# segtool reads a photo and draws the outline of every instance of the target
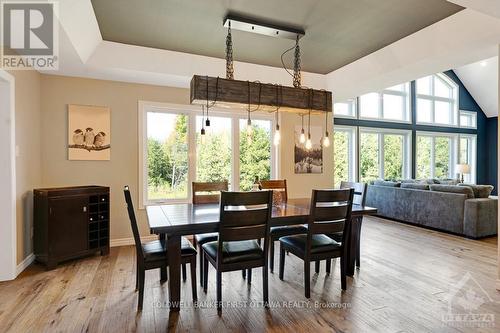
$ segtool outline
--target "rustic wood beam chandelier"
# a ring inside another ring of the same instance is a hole
[[[224,21],[224,26],[228,28],[228,33],[226,39],[226,78],[213,77],[197,75],[193,76],[190,87],[190,100],[192,104],[207,105],[206,113],[208,118],[208,108],[214,106],[225,108],[237,108],[248,109],[250,104],[259,106],[255,110],[271,112],[285,112],[321,114],[332,112],[332,91],[306,89],[301,84],[301,72],[299,39],[306,34],[303,30],[287,27],[283,27],[234,16],[229,14]],[[280,96],[279,101],[276,92],[276,84],[244,81],[234,79],[232,38],[231,29],[235,29],[277,37],[295,40],[295,45],[289,50],[294,49],[294,73],[289,73],[293,78],[293,87],[280,86]]]

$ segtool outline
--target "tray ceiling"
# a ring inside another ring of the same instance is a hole
[[[238,0],[234,1],[214,0],[210,1],[190,0],[150,0],[146,1],[128,0],[91,0],[103,39],[109,41],[220,58],[224,58],[226,29],[222,26],[223,18],[229,12],[278,24],[302,28],[307,32],[301,40],[302,56],[302,70],[311,72],[325,74],[354,61],[459,11],[464,8],[443,0],[333,0],[278,0],[272,1],[256,0],[252,1]],[[293,41],[233,30],[234,59],[238,61],[281,67],[280,54],[293,45]],[[285,58],[288,68],[292,63],[292,51]]]

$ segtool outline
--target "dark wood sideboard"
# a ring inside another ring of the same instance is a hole
[[[55,268],[59,262],[89,255],[99,252],[103,255],[109,254],[110,198],[109,187],[99,186],[78,186],[74,187],[54,188],[34,189],[34,251],[37,261],[46,265],[48,269]]]

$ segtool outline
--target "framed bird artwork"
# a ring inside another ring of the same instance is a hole
[[[110,108],[102,106],[93,106],[68,104],[68,160],[90,160],[103,161],[110,160],[110,153],[111,147],[110,142],[111,138],[110,123]]]

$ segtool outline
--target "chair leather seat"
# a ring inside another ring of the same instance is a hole
[[[343,233],[341,232],[339,233],[327,234],[327,236],[340,243],[342,242]]]
[[[146,260],[155,260],[166,259],[167,255],[167,244],[166,240],[156,240],[151,242],[143,243],[142,246]],[[185,256],[192,255],[196,255],[197,251],[193,246],[190,241],[183,237],[181,240],[181,255]]]
[[[256,240],[247,240],[245,241],[238,241],[224,242],[223,247],[223,263],[234,263],[246,261],[262,259],[264,257],[264,253],[262,249],[259,245]],[[202,246],[204,250],[208,255],[214,259],[216,259],[217,255],[218,245],[218,241],[211,241],[213,242],[206,243]]]
[[[295,226],[283,226],[271,227],[270,229],[270,233],[271,237],[279,237],[293,235],[302,234],[307,233],[307,227],[303,225],[299,225]]]
[[[341,249],[341,243],[338,242],[327,236],[323,234],[316,234],[311,236],[311,253],[317,253],[333,251]],[[289,247],[296,249],[301,252],[305,252],[307,237],[306,233],[301,235],[287,236],[279,238],[280,242]]]
[[[207,233],[205,234],[198,234],[194,236],[196,240],[196,242],[200,245],[202,245],[209,242],[216,241],[218,238],[218,233]]]

